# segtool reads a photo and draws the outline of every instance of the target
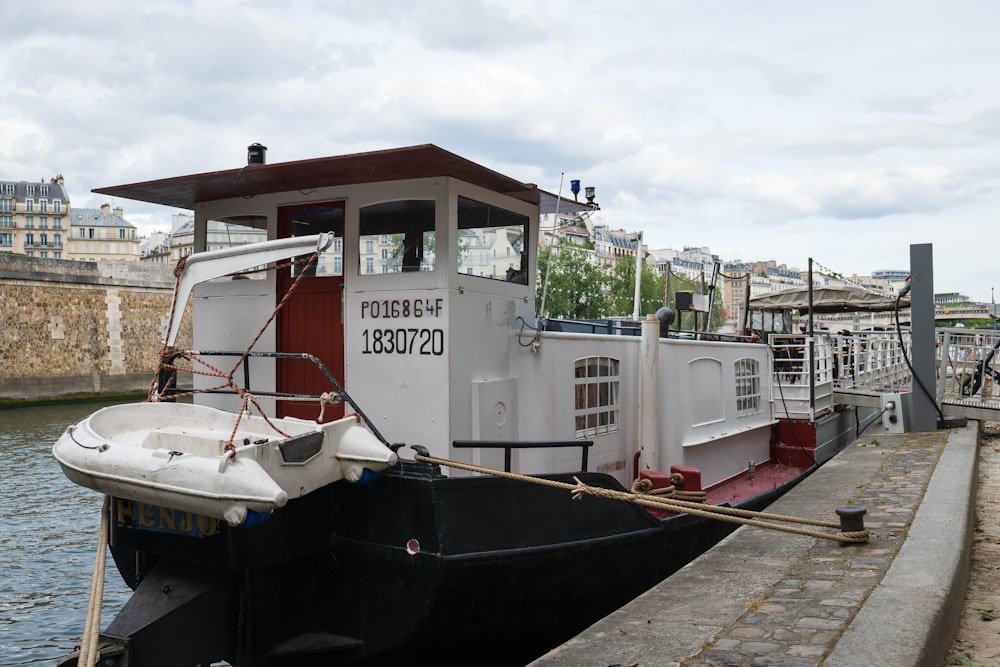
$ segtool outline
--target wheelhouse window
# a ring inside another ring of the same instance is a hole
[[[520,214],[468,198],[458,196],[458,273],[480,276],[491,279],[527,285],[529,273],[528,260],[528,217]]]
[[[760,411],[760,378],[759,361],[749,358],[742,358],[735,361],[735,385],[737,409],[737,416],[753,415]]]
[[[619,360],[611,357],[587,357],[575,361],[574,384],[575,429],[577,437],[588,437],[617,431],[619,427]]]
[[[436,246],[435,225],[435,202],[431,200],[396,200],[362,207],[359,212],[360,239],[359,248],[359,268],[362,274],[433,271],[435,267]]]
[[[308,277],[334,277],[342,275],[342,242],[344,230],[344,210],[342,206],[302,206],[288,212],[291,235],[297,237],[325,233],[334,237],[334,243],[320,254],[313,265],[308,270]],[[301,260],[307,260],[308,254],[297,258],[298,262],[292,267],[291,276],[296,278],[308,265]],[[266,219],[262,227],[266,232]]]

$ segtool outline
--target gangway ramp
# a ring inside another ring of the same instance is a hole
[[[964,418],[985,421],[1000,421],[1000,399],[983,399],[979,397],[967,397],[963,398],[946,398],[941,401],[940,406],[945,419]],[[882,392],[863,389],[835,388],[833,394],[834,403],[842,405],[881,409],[881,398],[886,392]]]

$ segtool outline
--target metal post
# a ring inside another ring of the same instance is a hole
[[[808,324],[808,345],[809,373],[809,398],[810,418],[811,422],[815,420],[815,393],[816,377],[815,373],[816,367],[813,310],[814,305],[813,298],[813,260],[810,256],[808,260],[808,303],[809,307]]]
[[[935,384],[935,324],[932,244],[914,244],[910,246],[911,295],[911,361],[914,373],[911,424],[914,431],[923,432],[937,430],[938,409],[933,395]]]
[[[557,196],[553,229],[552,241],[549,246],[549,254],[543,284],[543,291],[540,309],[536,316],[540,319],[546,317],[545,309],[550,270],[554,259],[556,234],[559,223],[559,211],[561,200],[561,194],[564,176],[564,172],[561,172],[559,189]],[[541,326],[540,320],[538,325]],[[544,232],[542,236],[544,239]]]
[[[947,371],[947,366],[950,354],[951,333],[945,329],[941,349],[942,350],[938,372],[939,381],[937,382],[936,393],[936,399],[939,405],[944,397],[948,380]]]
[[[643,259],[642,254],[643,234],[641,231],[637,233],[636,242],[636,263],[635,268],[636,272],[635,279],[633,312],[633,321],[639,322],[641,307],[641,283]]]
[[[640,469],[659,470],[659,364],[658,356],[659,346],[659,322],[654,315],[649,315],[642,324],[641,339],[639,402],[639,446],[641,454]]]

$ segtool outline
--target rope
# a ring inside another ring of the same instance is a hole
[[[77,664],[83,667],[95,667],[97,656],[97,645],[99,637],[101,612],[103,597],[109,517],[109,497],[105,495],[101,513],[101,520],[97,554],[93,572],[87,613],[83,635],[81,642],[81,650]]]
[[[841,526],[838,522],[819,521],[764,512],[756,512],[737,508],[708,505],[687,501],[607,489],[586,485],[575,477],[576,485],[572,484],[493,469],[441,458],[415,454],[414,459],[421,462],[436,464],[528,483],[569,490],[575,500],[581,499],[584,494],[594,495],[605,498],[622,500],[643,506],[674,511],[734,523],[771,529],[845,543],[864,543],[868,541],[869,534],[867,530],[844,532],[834,534],[771,523],[762,519],[837,529]]]
[[[651,480],[643,478],[639,478],[634,481],[631,488],[631,493],[635,494],[639,494],[659,496],[697,503],[703,502],[707,494],[703,491],[678,490],[675,485],[684,483],[684,478],[682,474],[678,473],[672,473],[671,478],[672,483],[670,486],[654,489]]]
[[[289,437],[272,422],[261,408],[253,394],[236,383],[233,377],[240,365],[244,363],[261,337],[283,308],[321,254],[317,251],[304,260],[298,259],[275,265],[262,270],[275,270],[288,268],[297,264],[305,264],[266,321],[230,370],[226,372],[209,363],[204,359],[188,350],[172,349],[165,344],[160,353],[160,360],[149,389],[147,401],[159,401],[165,388],[161,386],[159,394],[155,388],[157,379],[163,370],[180,371],[211,377],[218,377],[222,382],[217,386],[171,395],[174,399],[226,388],[232,389],[241,397],[241,408],[237,415],[229,440],[223,450],[234,456],[236,448],[234,441],[244,413],[249,414],[251,404],[271,428],[283,437]],[[174,298],[171,305],[168,326],[168,332],[172,327],[177,308],[177,288],[183,272],[184,263],[183,259],[174,270],[175,280]],[[340,396],[333,393],[326,393],[320,399],[320,415],[317,421],[322,421],[324,406]],[[187,368],[166,362],[167,357],[179,353],[180,357],[190,362],[192,367]],[[193,366],[197,362],[208,370],[198,370]],[[281,398],[278,400],[295,400],[288,398]],[[251,270],[239,274],[256,272]],[[312,401],[316,399],[301,399]]]
[[[332,405],[342,401],[342,397],[335,392],[323,392],[320,397],[320,413],[317,421],[322,423],[324,418],[325,409],[327,405]]]
[[[234,365],[229,374],[230,379],[242,363],[244,363],[247,357],[271,323],[277,316],[284,307],[303,279],[308,273],[319,257],[320,253],[319,250],[310,256],[301,270],[280,301],[274,309],[268,319],[262,326],[255,337],[248,346],[242,355]]]

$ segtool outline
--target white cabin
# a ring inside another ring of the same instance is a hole
[[[193,294],[193,349],[202,351],[243,350],[249,346],[297,277],[295,291],[253,347],[256,351],[308,352],[320,358],[388,441],[425,446],[431,454],[503,468],[503,451],[453,447],[455,441],[592,440],[588,468],[615,476],[626,487],[631,483],[641,438],[662,471],[675,464],[701,468],[704,486],[718,483],[768,459],[773,417],[771,362],[766,345],[659,338],[655,370],[640,337],[537,331],[535,313],[536,261],[538,249],[538,190],[430,145],[387,151],[244,168],[105,189],[100,192],[194,210],[196,251],[205,248],[208,221],[222,221],[266,230],[268,240],[326,232],[335,240],[301,278],[302,266],[261,273],[250,279],[220,278],[199,286]],[[301,361],[254,358],[249,360],[249,391],[321,394],[331,387]],[[515,449],[511,469],[526,473],[579,470],[580,448]],[[259,401],[267,414],[315,419],[321,412],[316,402]],[[653,412],[640,436],[640,390],[644,369],[656,390],[645,398]],[[237,410],[241,400],[235,395],[198,394],[195,402]],[[197,389],[219,386],[219,378],[194,375]],[[211,364],[228,371],[234,360],[209,356]],[[234,382],[244,383],[243,368],[234,373]],[[323,420],[339,416],[328,406]]]

